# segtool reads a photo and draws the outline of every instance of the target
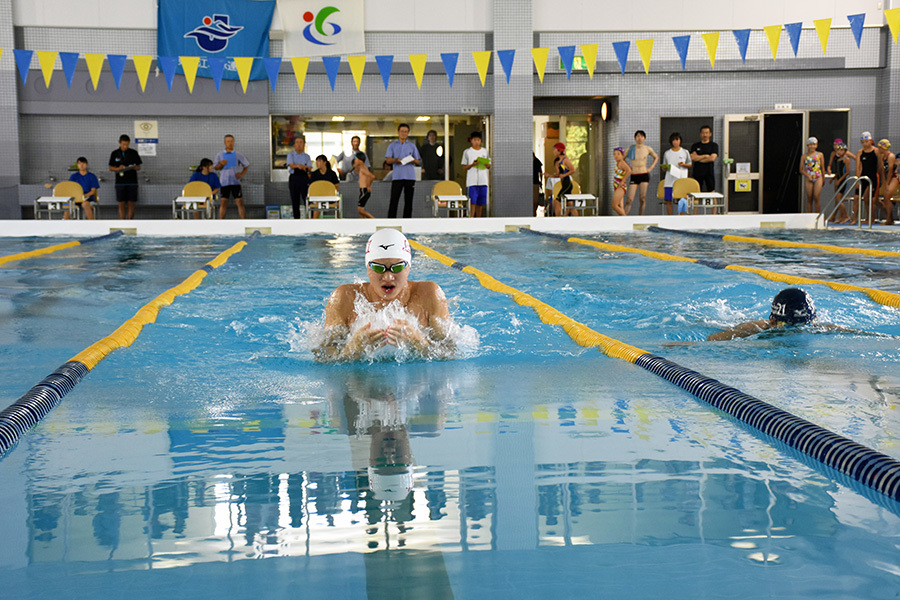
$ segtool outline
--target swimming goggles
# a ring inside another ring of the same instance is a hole
[[[369,262],[368,267],[377,274],[383,274],[389,270],[392,273],[401,273],[408,265],[407,261],[402,261],[389,266],[375,262]]]

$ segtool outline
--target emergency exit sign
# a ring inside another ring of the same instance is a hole
[[[585,58],[582,56],[574,56],[573,59],[572,71],[581,70],[587,70],[587,64]],[[560,57],[559,66],[559,70],[565,70],[565,65]]]

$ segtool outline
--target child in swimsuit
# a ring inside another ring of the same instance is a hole
[[[612,202],[612,208],[618,215],[623,216],[627,214],[624,208],[624,200],[627,187],[627,180],[631,172],[631,168],[625,160],[625,153],[623,148],[617,147],[613,152],[616,163],[616,168],[613,181],[614,191]]]
[[[882,199],[881,204],[886,213],[886,218],[885,225],[894,225],[893,212],[893,204],[892,199],[898,188],[900,182],[896,168],[896,158],[894,153],[890,152],[891,142],[886,139],[879,140],[878,147],[881,152],[883,162],[884,180]]]
[[[824,155],[817,151],[818,140],[814,137],[810,137],[807,141],[807,151],[802,160],[800,173],[806,178],[804,182],[806,191],[808,212],[814,212],[818,213],[820,210],[820,196],[824,181]]]

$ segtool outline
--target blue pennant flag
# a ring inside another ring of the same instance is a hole
[[[341,59],[340,56],[330,56],[326,57],[321,57],[331,86],[331,90],[334,91]]]
[[[375,57],[378,69],[383,81],[384,87],[386,91],[388,88],[394,57],[393,55],[380,55]]]
[[[860,48],[861,41],[861,37],[863,30],[865,18],[865,13],[859,13],[861,14],[850,15],[847,17],[858,48]]]
[[[686,35],[682,36],[676,36],[672,38],[681,62],[683,72],[686,67],[686,61],[690,39],[691,35]]]
[[[623,77],[625,73],[628,53],[629,52],[630,42],[625,41],[623,42],[614,42],[613,46]]]
[[[507,85],[510,81],[511,71],[514,60],[515,50],[497,50],[498,59],[499,59],[506,77]]]
[[[280,69],[282,62],[282,57],[268,57],[263,59],[264,66],[273,92],[275,91]]]
[[[745,63],[751,29],[744,29],[742,30],[734,30],[733,33],[739,49],[740,54],[742,59],[742,63]]]
[[[175,57],[184,56],[201,56],[197,76],[213,78],[209,59],[215,57],[269,57],[269,32],[276,4],[276,0],[205,0],[201,2],[186,2],[182,0],[158,0],[157,51],[159,55]],[[250,80],[261,80],[267,77],[264,62],[255,60],[250,76]],[[232,61],[223,72],[224,79],[239,80],[239,75]],[[176,62],[177,73],[183,73],[183,68]]]
[[[67,82],[68,87],[71,88],[79,57],[79,53],[75,52],[60,52],[59,55]]]
[[[220,86],[224,73],[226,65],[229,61],[223,57],[209,57],[208,62],[208,68],[210,75],[214,82],[217,92],[220,92]]]
[[[441,59],[449,82],[449,86],[452,88],[458,61],[459,53],[441,53]]]
[[[114,80],[117,90],[120,89],[120,86],[127,58],[127,55],[118,55],[108,54],[107,58]]]
[[[15,61],[19,71],[23,86],[27,84],[27,79],[33,54],[33,50],[28,50],[14,49],[14,53]]]
[[[171,92],[178,64],[178,60],[176,57],[166,56],[158,56],[158,63],[165,77],[169,91]]]
[[[795,58],[798,52],[800,36],[802,31],[802,22],[796,22],[798,23],[784,24],[784,28],[787,30]]]
[[[557,48],[567,74],[567,79],[571,79],[571,74],[573,65],[576,46],[561,46]]]

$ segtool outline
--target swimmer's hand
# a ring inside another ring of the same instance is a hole
[[[387,330],[373,329],[370,323],[367,323],[354,332],[341,353],[340,358],[347,360],[352,360],[358,358],[363,355],[367,348],[378,348],[389,342],[386,333]]]
[[[384,332],[386,343],[393,345],[397,345],[402,342],[413,348],[421,354],[426,354],[429,348],[430,344],[429,340],[416,328],[406,321],[402,320],[395,320]]]

